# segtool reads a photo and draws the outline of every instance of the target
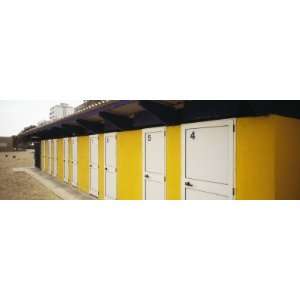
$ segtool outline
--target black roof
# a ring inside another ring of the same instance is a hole
[[[300,112],[299,101],[280,100],[276,101],[238,100],[188,100],[184,101],[172,100],[145,100],[141,101],[133,100],[111,100],[83,111],[70,115],[66,117],[35,128],[20,134],[19,138],[33,138],[37,139],[56,138],[118,131],[138,129],[150,127],[179,124],[209,120],[249,116],[259,116],[271,114],[277,114],[290,117],[300,118]]]

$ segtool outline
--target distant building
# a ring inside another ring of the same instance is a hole
[[[75,108],[75,112],[80,112],[85,110],[102,104],[106,102],[108,100],[84,100],[83,103]]]
[[[66,103],[62,103],[53,107],[51,107],[50,112],[50,120],[55,120],[66,117],[67,116],[74,113],[74,107],[71,106]]]
[[[0,152],[7,152],[15,150],[13,148],[13,137],[0,137]]]
[[[23,133],[33,129],[37,127],[36,125],[31,125],[26,127],[20,132]]]
[[[43,126],[49,123],[49,121],[43,120],[41,121],[40,121],[36,124],[39,126]]]

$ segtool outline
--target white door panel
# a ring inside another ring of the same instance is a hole
[[[184,199],[232,199],[234,196],[234,120],[229,120],[213,121],[184,125],[182,126],[183,144],[182,152],[183,154],[183,177],[182,190]]]
[[[69,149],[68,138],[64,138],[64,182],[68,183],[69,171]]]
[[[163,130],[155,132],[148,131],[145,135],[145,146],[146,144],[145,151],[146,158],[145,163],[145,171],[150,173],[163,174],[164,174],[165,170],[165,132],[166,131]]]
[[[185,199],[192,200],[227,200],[226,196],[216,194],[212,193],[208,193],[200,190],[192,189],[188,189],[187,187],[186,191],[186,195]]]
[[[145,180],[145,191],[146,199],[149,200],[149,199],[154,200],[164,200],[165,196],[165,192],[164,183],[163,183],[160,181]]]
[[[116,200],[116,176],[115,172],[106,171],[106,181],[105,179],[106,185],[106,199]]]
[[[186,150],[188,154],[186,158],[186,176],[191,179],[209,181],[217,183],[228,183],[228,159],[229,151],[228,126],[222,127],[213,127],[190,129],[186,130]],[[194,139],[190,137],[194,135]]]
[[[98,184],[97,180],[98,176],[98,172],[97,168],[93,167],[91,168],[90,169],[90,193],[95,196],[98,196]]]
[[[165,200],[165,171],[166,159],[165,161],[166,153],[165,128],[159,128],[145,129],[143,132],[144,171],[144,199],[149,200]]]
[[[117,198],[116,191],[117,179],[117,142],[116,137],[117,137],[115,133],[110,133],[112,134],[105,134],[104,138],[105,140],[105,156],[104,160],[105,164],[105,199],[111,199],[113,200]]]
[[[105,137],[106,147],[106,158],[105,156],[106,167],[112,168],[116,168],[116,139],[115,135],[109,135]]]
[[[99,162],[98,153],[98,135],[93,135],[89,137],[90,151],[90,164],[89,169],[90,167],[90,194],[94,195],[94,196],[98,197],[98,160]]]
[[[72,159],[73,157],[72,164],[72,185],[76,187],[78,179],[77,180],[78,174],[78,152],[77,141],[77,137],[72,137]]]

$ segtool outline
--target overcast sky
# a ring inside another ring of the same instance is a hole
[[[55,105],[60,103],[60,101],[14,101],[11,100],[7,101],[0,101],[0,136],[7,136],[16,135],[25,127],[32,125],[36,125],[40,121],[45,120],[49,120],[50,108]],[[84,102],[80,100],[78,101],[72,101],[66,102],[72,106],[76,106]]]

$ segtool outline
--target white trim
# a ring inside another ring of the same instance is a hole
[[[70,182],[69,181],[69,171],[70,173],[69,166],[69,138],[64,138],[63,141],[63,177],[64,175],[63,181],[66,183]],[[66,148],[66,142],[67,144],[67,149],[68,147],[67,156],[68,156],[67,163],[67,173],[66,172]],[[67,176],[67,178],[66,179],[66,174]]]
[[[103,164],[104,169],[103,188],[103,195],[104,200],[111,200],[106,197],[106,137],[115,136],[116,140],[116,154],[115,152],[116,158],[116,187],[115,185],[116,193],[116,199],[114,200],[117,200],[117,193],[118,183],[117,179],[118,165],[117,150],[118,152],[117,146],[118,148],[117,136],[118,138],[118,134],[117,132],[113,132],[111,133],[107,133],[103,134]]]
[[[89,181],[89,194],[93,196],[98,198],[99,196],[99,134],[95,134],[93,135],[89,135],[89,173],[88,171],[89,175],[88,179]],[[98,186],[97,191],[97,195],[93,194],[91,188],[91,139],[94,139],[92,138],[97,138],[98,140],[97,154],[98,158],[98,169],[97,184]]]
[[[73,187],[77,187],[78,185],[78,137],[76,136],[72,137],[71,138],[71,144],[72,150],[71,148],[72,154],[72,180],[71,184]],[[76,180],[74,183],[74,144],[73,146],[74,140],[76,143],[76,170]]]
[[[236,120],[235,118],[232,118],[228,119],[223,119],[215,121],[207,121],[194,123],[182,124],[181,127],[181,164],[182,168],[181,175],[181,196],[182,200],[185,200],[185,166],[186,168],[185,161],[186,163],[185,156],[185,131],[186,129],[206,127],[221,126],[234,126],[235,130],[233,133],[233,139],[232,143],[233,149],[232,154],[233,152],[232,165],[233,169],[232,180],[231,184],[233,188],[235,191],[233,198],[234,199],[236,199],[236,132]]]
[[[234,131],[233,134],[233,160],[232,158],[233,164],[233,183],[234,195],[233,200],[236,200],[237,190],[237,175],[236,177],[237,171],[237,158],[236,143],[237,125],[236,118],[231,119],[233,120]]]
[[[156,132],[153,130],[162,131],[164,132],[165,149],[164,160],[165,167],[164,170],[164,179],[165,177],[164,184],[164,197],[166,200],[167,188],[166,180],[167,160],[167,127],[165,126],[161,127],[157,127],[147,128],[142,130],[142,186],[143,196],[143,200],[146,200],[145,187],[145,141],[145,134],[149,133],[150,132]]]

